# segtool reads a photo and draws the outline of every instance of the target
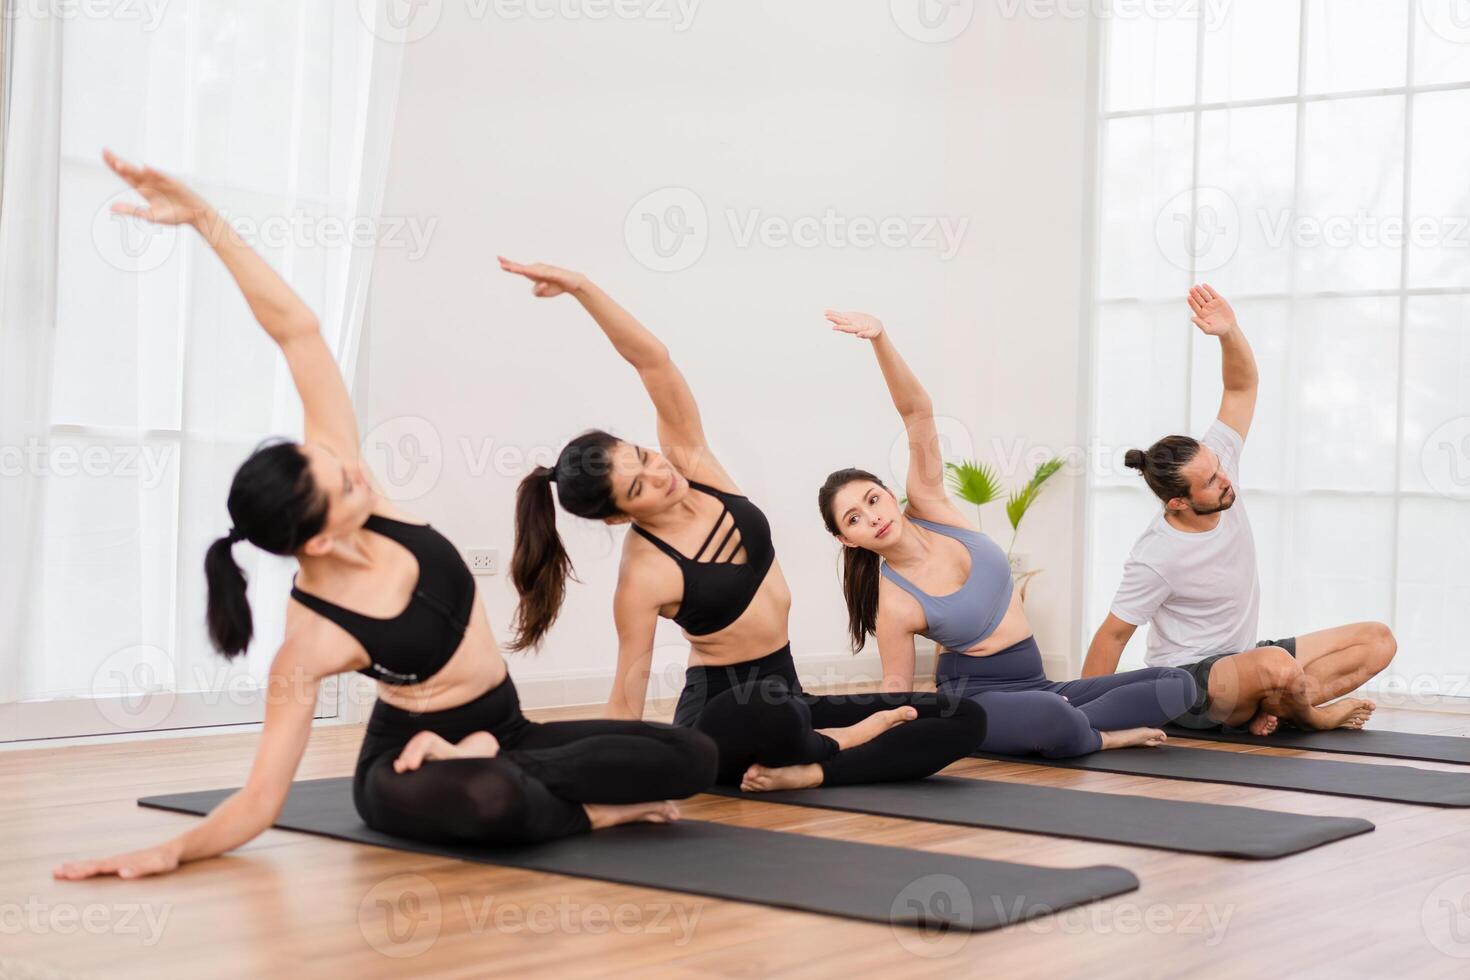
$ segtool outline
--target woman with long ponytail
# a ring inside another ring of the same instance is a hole
[[[713,780],[717,749],[700,733],[633,721],[531,722],[525,718],[471,575],[455,547],[429,525],[410,521],[380,493],[359,458],[356,419],[343,379],[312,312],[210,206],[180,181],[151,169],[133,166],[108,153],[104,159],[146,202],[113,209],[152,223],[193,227],[211,247],[235,280],[261,326],[282,351],[304,406],[305,440],[273,440],[256,449],[236,472],[226,504],[233,527],[206,551],[208,636],[226,658],[244,653],[254,637],[245,576],[232,551],[245,543],[298,561],[299,570],[288,602],[284,642],[272,661],[264,727],[247,784],[189,831],[155,847],[103,859],[65,862],[54,873],[65,880],[110,873],[128,877],[167,873],[183,862],[213,857],[253,839],[276,821],[308,739],[319,685],[330,676],[356,670],[377,680],[377,699],[359,755],[352,790],[357,813],[375,830],[412,839],[506,845],[543,841],[635,821],[665,823],[679,817],[672,800],[704,790]]]
[[[894,493],[869,471],[849,468],[832,473],[817,493],[824,526],[844,548],[843,586],[854,652],[876,636],[887,689],[909,689],[914,683],[916,634],[930,638],[942,649],[935,668],[938,691],[982,704],[989,720],[982,750],[1004,754],[1065,757],[1132,745],[1159,745],[1166,737],[1158,727],[1193,707],[1199,693],[1189,672],[1173,668],[1156,668],[1061,683],[1048,680],[1004,551],[970,524],[947,497],[941,451],[931,398],[898,352],[882,323],[870,314],[827,311],[833,330],[870,341],[890,396],[907,434],[910,458],[906,484],[907,505],[901,509]]]
[[[693,392],[662,342],[585,276],[546,264],[525,265],[502,258],[504,270],[531,280],[535,297],[572,296],[641,380],[657,414],[659,448],[636,445],[597,429],[582,434],[561,450],[553,467],[540,467],[525,478],[519,490],[512,578],[520,596],[513,645],[522,649],[543,642],[560,609],[573,568],[555,526],[556,502],[571,515],[608,524],[628,524],[613,607],[620,649],[607,714],[613,718],[641,719],[647,695],[655,628],[660,617],[675,620],[692,646],[674,724],[708,733],[719,747],[718,781],[753,791],[923,778],[972,751],[984,733],[984,711],[963,699],[901,691],[827,698],[804,693],[797,677],[789,643],[790,592],[775,556],[769,522],[710,451]]]

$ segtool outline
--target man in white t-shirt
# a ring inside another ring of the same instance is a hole
[[[1392,633],[1383,623],[1356,623],[1276,641],[1257,641],[1260,592],[1254,543],[1248,518],[1235,487],[1241,453],[1255,407],[1259,380],[1253,356],[1228,303],[1206,284],[1190,289],[1191,321],[1207,335],[1218,337],[1222,348],[1224,393],[1218,417],[1201,440],[1173,434],[1146,450],[1129,450],[1124,463],[1140,472],[1164,506],[1134,545],[1109,614],[1093,638],[1082,672],[1083,678],[1114,673],[1123,649],[1139,625],[1149,624],[1147,664],[1182,667],[1193,673],[1201,696],[1193,709],[1174,723],[1195,729],[1248,726],[1258,736],[1272,733],[1281,718],[1309,729],[1361,728],[1376,706],[1369,700],[1342,697],[1385,669],[1397,649]]]

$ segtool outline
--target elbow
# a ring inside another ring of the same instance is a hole
[[[931,398],[926,394],[918,397],[907,398],[898,406],[901,416],[906,420],[916,420],[932,418],[934,413],[933,403]]]

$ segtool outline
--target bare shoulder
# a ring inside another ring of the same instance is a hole
[[[278,666],[307,672],[319,678],[356,670],[368,666],[370,659],[361,644],[341,627],[314,611],[293,600],[287,600],[285,636],[281,647],[272,663],[272,672]]]
[[[925,627],[926,623],[922,608],[916,599],[900,586],[885,577],[880,578],[877,616],[879,623],[917,633]]]
[[[634,595],[647,597],[659,604],[678,600],[682,594],[682,573],[679,567],[655,545],[630,527],[623,543],[618,572],[617,594],[620,601]]]

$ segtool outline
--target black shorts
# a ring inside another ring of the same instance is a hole
[[[1223,724],[1210,718],[1207,713],[1209,676],[1215,663],[1226,657],[1233,656],[1242,651],[1211,655],[1182,668],[1190,673],[1196,681],[1198,692],[1195,704],[1188,712],[1175,718],[1172,723],[1179,726],[1200,730],[1223,728]],[[1277,646],[1286,650],[1292,657],[1296,657],[1296,637],[1290,637],[1285,639],[1259,641],[1255,647]]]

